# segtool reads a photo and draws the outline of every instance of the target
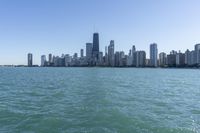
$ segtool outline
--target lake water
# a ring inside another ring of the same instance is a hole
[[[169,69],[127,68],[0,68],[0,133],[200,133],[200,69]]]

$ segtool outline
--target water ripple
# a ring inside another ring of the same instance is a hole
[[[0,133],[11,133],[15,132],[24,133],[58,133],[74,133],[78,132],[87,133],[133,133],[196,133],[200,132],[200,103],[199,99],[200,89],[200,84],[199,79],[200,71],[196,70],[172,69],[138,69],[132,68],[128,69],[124,68],[115,69],[109,68],[0,68],[1,77],[0,78]]]

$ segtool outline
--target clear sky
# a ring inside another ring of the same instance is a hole
[[[68,54],[66,53],[72,54],[76,52],[80,53],[80,49],[85,47],[85,42],[92,42],[92,36],[93,32],[99,32],[100,38],[100,50],[104,51],[104,47],[109,44],[110,39],[115,40],[115,50],[123,50],[127,53],[130,48],[135,44],[137,50],[145,50],[147,53],[147,57],[149,57],[149,44],[155,42],[157,43],[159,52],[163,51],[169,53],[172,49],[184,51],[187,49],[193,50],[195,44],[200,42],[200,0],[0,0],[0,64],[27,64],[27,53],[29,52],[33,53],[34,60],[34,64],[40,64],[40,55],[51,53],[55,55]]]

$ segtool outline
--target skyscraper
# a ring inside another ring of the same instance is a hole
[[[98,65],[103,65],[103,52],[99,52],[99,56]]]
[[[99,34],[98,33],[94,33],[93,36],[93,46],[92,50],[93,60],[95,63],[98,59],[99,49]]]
[[[110,66],[114,66],[115,64],[115,60],[114,47],[114,40],[112,40],[111,39],[110,44],[108,47],[108,65]]]
[[[185,54],[184,54],[179,51],[180,52],[176,54],[176,67],[183,67],[185,64]]]
[[[30,53],[28,53],[28,67],[31,67],[33,64],[33,55]]]
[[[135,52],[136,54],[136,67],[145,67],[146,61],[146,52],[144,51],[137,51]]]
[[[132,50],[130,48],[128,56],[132,56]]]
[[[81,58],[85,57],[84,56],[84,50],[82,48],[80,51]]]
[[[136,48],[134,44],[132,47],[132,55],[136,50]]]
[[[125,55],[124,51],[120,51],[119,55],[120,53],[119,58],[119,66],[122,67],[124,66],[124,61]]]
[[[120,63],[120,53],[121,52],[117,51],[115,53],[115,66],[118,67],[119,67]]]
[[[90,61],[92,57],[92,43],[86,43],[86,55],[87,61]]]
[[[136,48],[134,44],[132,47],[132,66],[136,66]]]
[[[185,52],[185,64],[188,65],[190,64],[190,52],[188,48]]]
[[[47,56],[43,55],[41,57],[41,65],[43,68],[46,64],[46,57]]]
[[[105,46],[105,64],[103,65],[107,66],[108,64],[108,53],[107,46]]]
[[[132,48],[131,50],[130,48],[129,53],[127,57],[127,63],[126,61],[127,66],[130,66],[128,67],[132,66],[133,62],[133,60],[132,56],[133,58],[132,53]]]
[[[167,54],[167,63],[168,67],[175,67],[176,65],[176,56],[177,52],[173,50],[172,50],[168,56]]]
[[[196,44],[195,47],[196,61],[197,64],[200,64],[200,44]]]
[[[49,54],[49,64],[53,62],[52,54]]]
[[[197,56],[195,55],[197,55],[195,50],[192,50],[189,55],[190,59],[190,61],[189,65],[192,66],[196,64],[197,60]]]
[[[68,54],[66,54],[65,57],[65,66],[70,66],[71,60],[71,56]]]
[[[150,65],[153,67],[157,67],[157,53],[158,55],[157,44],[155,43],[151,44],[150,45]]]
[[[166,53],[162,52],[159,54],[159,65],[160,67],[164,67],[166,64]]]

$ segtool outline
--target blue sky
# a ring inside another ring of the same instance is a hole
[[[115,46],[116,50],[123,50],[127,53],[134,44],[138,50],[145,50],[147,53],[147,57],[149,57],[149,44],[155,42],[157,43],[159,52],[168,52],[172,50],[180,50],[184,52],[187,48],[192,50],[194,48],[194,44],[200,43],[200,0],[0,0],[0,64],[27,64],[27,53],[29,52],[33,53],[34,59],[34,64],[40,64],[40,55],[51,53],[55,55],[59,55],[69,53],[79,52],[81,48],[85,48],[85,42],[92,42],[92,36],[93,32],[99,32],[100,36],[100,50],[104,51],[104,47],[109,44],[110,39],[115,40]]]

